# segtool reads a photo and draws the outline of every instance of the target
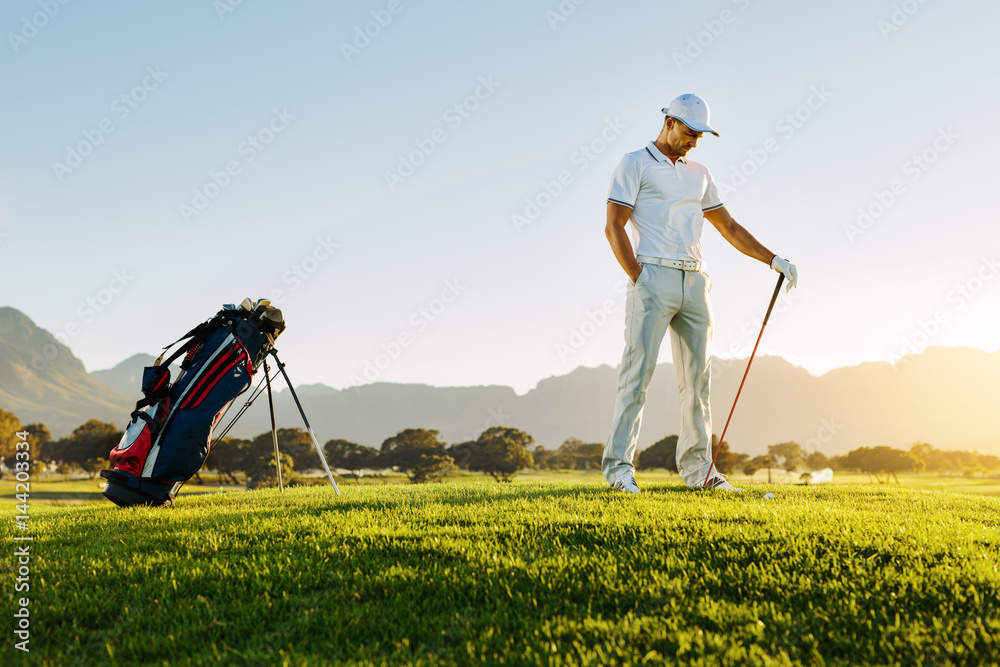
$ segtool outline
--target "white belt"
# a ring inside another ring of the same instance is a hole
[[[666,259],[641,255],[635,257],[640,264],[652,264],[664,267],[678,269],[684,271],[697,272],[701,272],[701,262],[692,260],[684,260]]]

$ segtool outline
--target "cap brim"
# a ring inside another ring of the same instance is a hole
[[[679,117],[670,115],[668,112],[668,108],[663,108],[662,112],[669,117],[679,120],[692,130],[703,133],[710,133],[718,137],[720,136],[719,133],[707,125],[701,125],[693,124]]]

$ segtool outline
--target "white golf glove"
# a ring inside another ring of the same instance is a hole
[[[772,259],[770,266],[775,271],[784,275],[787,282],[786,292],[797,285],[797,280],[798,276],[796,267],[787,260],[775,255]]]

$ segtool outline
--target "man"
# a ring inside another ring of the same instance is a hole
[[[614,174],[608,195],[606,235],[617,260],[630,278],[626,298],[625,345],[611,432],[603,454],[602,470],[606,479],[616,490],[638,494],[633,463],[647,387],[653,375],[661,342],[669,327],[681,403],[681,425],[676,454],[677,468],[686,486],[739,490],[712,468],[709,349],[712,337],[712,313],[708,298],[712,280],[701,271],[702,249],[700,238],[704,220],[708,220],[734,248],[784,274],[790,288],[797,284],[797,268],[763,246],[729,214],[721,199],[708,168],[685,158],[705,132],[720,136],[709,124],[709,111],[705,102],[694,94],[684,94],[662,110],[666,116],[658,137],[643,149],[626,154]],[[634,246],[624,227],[631,220]]]

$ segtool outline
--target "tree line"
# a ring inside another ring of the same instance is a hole
[[[346,470],[358,480],[363,470],[392,470],[403,472],[411,482],[419,483],[437,480],[460,469],[488,473],[499,481],[509,481],[518,471],[535,466],[530,447],[534,442],[533,437],[518,429],[498,426],[483,431],[476,440],[450,445],[440,440],[439,431],[431,429],[406,429],[387,439],[376,449],[341,439],[330,440],[323,447],[330,468]],[[51,463],[61,475],[82,470],[96,477],[100,470],[109,468],[109,453],[121,440],[123,432],[113,425],[96,419],[87,421],[66,437],[53,439],[49,430],[42,424],[22,425],[15,415],[0,409],[0,458],[12,460],[16,449],[17,433],[27,431],[33,473],[37,475]],[[244,473],[249,488],[276,484],[277,476],[272,432],[268,431],[251,439],[225,438],[213,443],[202,470],[215,470],[222,480],[241,483],[235,474]],[[308,433],[300,428],[277,429],[282,479],[293,483],[300,480],[295,470],[312,470],[321,468],[322,464]]]
[[[796,442],[784,442],[768,446],[767,454],[751,458],[744,455],[735,455],[742,458],[732,467],[739,467],[747,476],[763,469],[776,469],[788,472],[803,472],[802,479],[808,482],[811,472],[828,468],[834,471],[867,473],[877,482],[887,482],[891,478],[898,481],[898,473],[936,473],[952,475],[959,474],[967,477],[1000,472],[1000,457],[961,450],[943,450],[926,443],[914,443],[908,451],[885,446],[859,447],[843,455],[828,457],[818,451],[807,452]]]
[[[500,482],[510,481],[517,472],[529,468],[541,470],[600,470],[604,443],[587,443],[571,437],[554,450],[536,444],[532,436],[516,428],[497,426],[484,431],[474,440],[449,445],[440,439],[438,429],[408,428],[385,440],[378,449],[341,439],[328,440],[322,448],[331,468],[348,471],[357,481],[365,471],[393,470],[404,473],[412,483],[433,482],[459,470],[488,473]],[[826,468],[867,474],[879,482],[897,478],[898,473],[919,472],[971,475],[1000,472],[1000,457],[973,452],[938,449],[926,443],[916,443],[907,451],[882,446],[858,448],[840,456],[828,457],[817,451],[807,452],[796,442],[769,444],[766,454],[755,456],[731,451],[728,442],[722,442],[715,467],[726,475],[738,471],[750,476],[763,469],[802,472],[806,482],[810,472]],[[65,437],[54,440],[44,424],[21,425],[16,416],[0,409],[0,457],[10,461],[14,455],[18,432],[27,432],[34,474],[50,463],[63,475],[81,469],[95,477],[101,469],[109,468],[108,454],[121,441],[122,433],[115,425],[91,419]],[[237,474],[243,473],[248,488],[277,484],[273,438],[270,430],[251,439],[227,438],[214,442],[202,469],[217,471],[221,480],[240,484]],[[296,470],[314,470],[322,467],[309,434],[298,427],[277,430],[282,480],[293,483],[302,481]],[[662,439],[638,453],[636,463],[639,470],[661,469],[676,472],[677,434]],[[719,443],[713,435],[713,452]]]

